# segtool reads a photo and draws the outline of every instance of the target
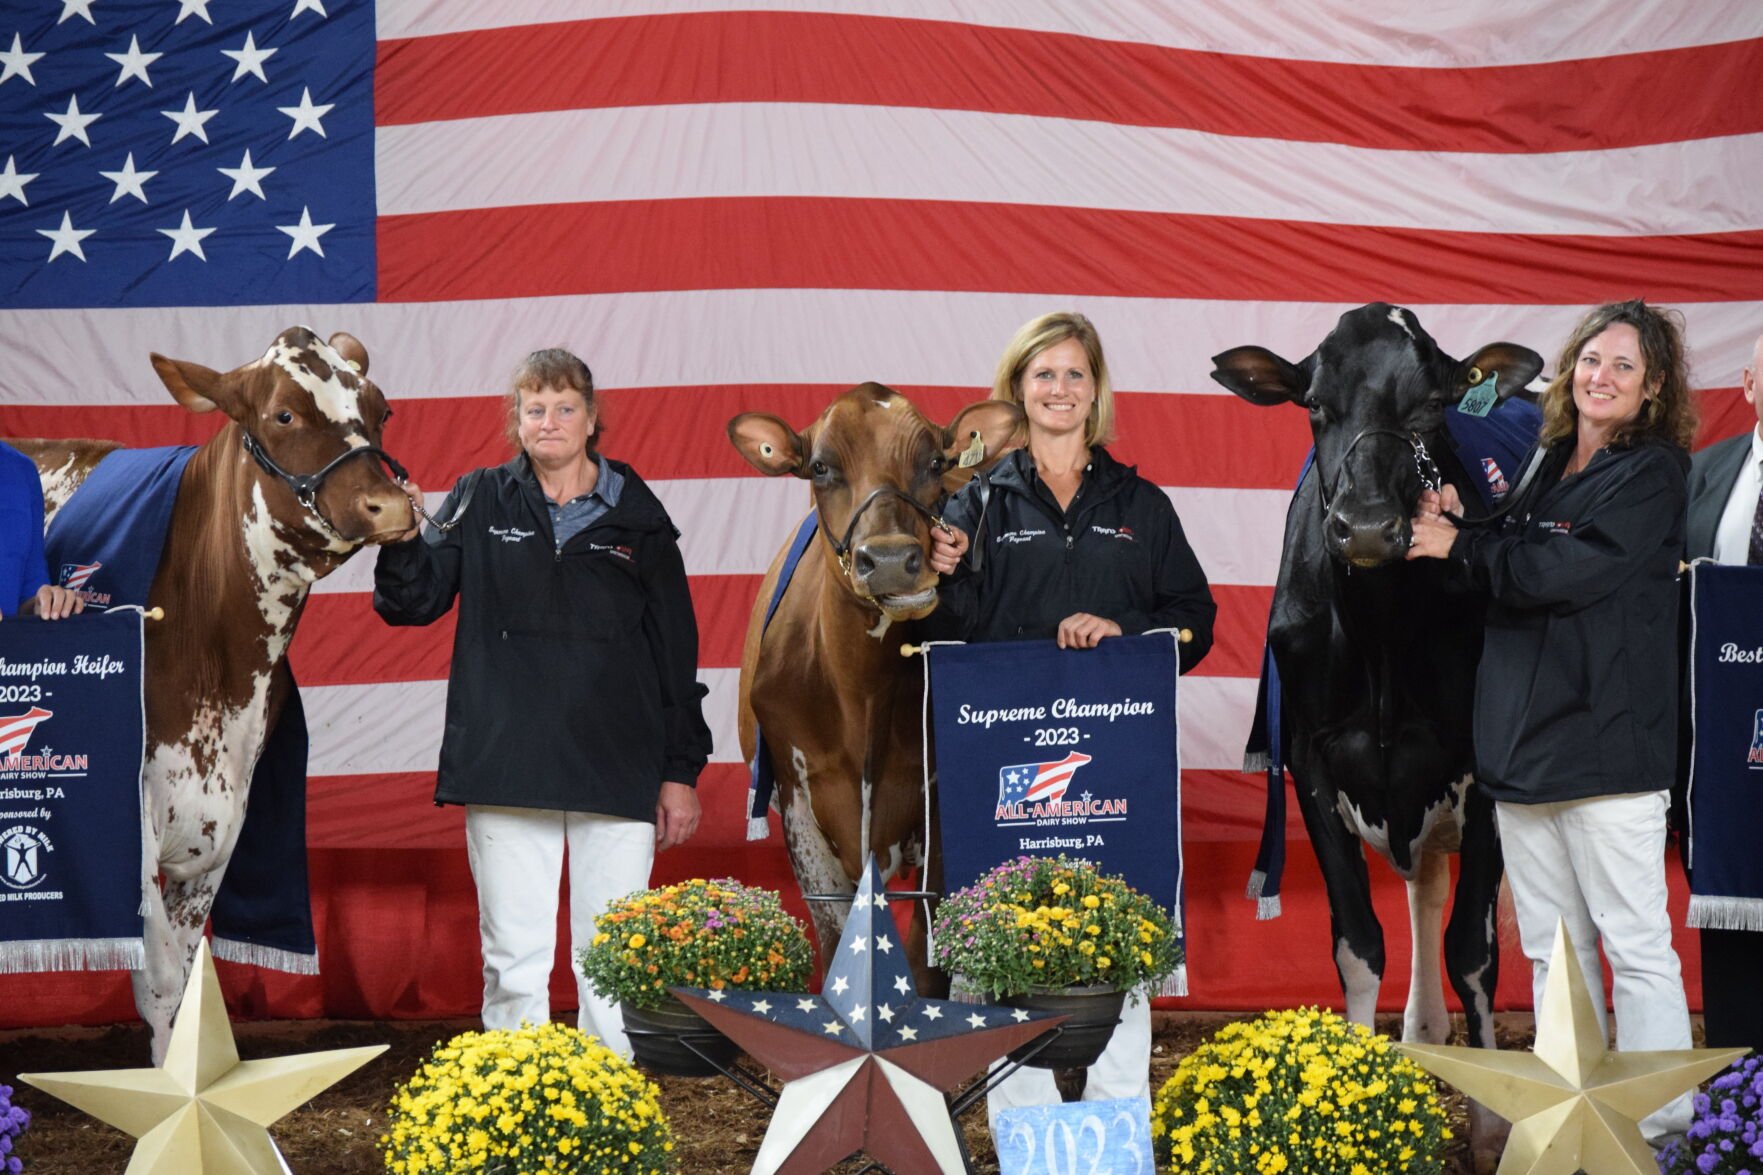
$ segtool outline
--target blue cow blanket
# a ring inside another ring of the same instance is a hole
[[[1244,770],[1266,772],[1267,798],[1264,825],[1255,865],[1246,889],[1246,897],[1257,902],[1258,921],[1280,916],[1280,889],[1284,863],[1286,818],[1281,701],[1278,671],[1270,647],[1265,649],[1254,717],[1245,750]],[[1511,489],[1507,475],[1517,476],[1540,431],[1541,412],[1529,401],[1510,399],[1500,402],[1485,418],[1464,414],[1455,408],[1445,413],[1447,436],[1453,452],[1466,471],[1483,507],[1490,513],[1497,509]],[[1314,450],[1306,457],[1296,484],[1301,486],[1314,461]]]
[[[317,973],[316,943],[312,927],[305,846],[306,722],[297,689],[292,689],[283,713],[268,735],[251,781],[245,821],[211,911],[214,956],[301,974]],[[105,457],[56,515],[46,534],[45,548],[52,581],[80,592],[89,607],[145,605],[162,553],[180,479],[194,447],[118,450]]]

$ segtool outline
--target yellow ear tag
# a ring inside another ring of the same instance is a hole
[[[969,468],[979,464],[985,457],[985,446],[982,438],[978,430],[974,430],[970,435],[970,442],[958,457],[957,468]]]

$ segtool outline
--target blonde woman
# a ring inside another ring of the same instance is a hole
[[[992,396],[1019,404],[1026,415],[1026,443],[956,495],[945,512],[949,533],[933,530],[932,566],[944,575],[936,623],[954,639],[973,641],[1055,639],[1061,648],[1091,649],[1104,639],[1164,628],[1188,628],[1193,639],[1179,648],[1183,673],[1199,663],[1211,646],[1216,609],[1205,578],[1165,492],[1113,458],[1105,447],[1114,435],[1114,406],[1106,362],[1097,329],[1082,314],[1063,312],[1042,316],[1022,326],[999,361]],[[1129,1002],[1107,1049],[1089,1071],[1085,1100],[1149,1096],[1150,1008],[1147,998]],[[989,1114],[1013,1106],[1058,1102],[1050,1071],[1023,1068],[989,1095]],[[978,560],[963,558],[976,545]]]

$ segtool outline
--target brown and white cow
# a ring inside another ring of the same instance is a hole
[[[792,475],[811,482],[820,531],[797,567],[768,627],[763,619],[785,556],[780,550],[760,587],[745,643],[738,691],[742,754],[752,761],[757,718],[779,784],[776,798],[794,874],[805,893],[853,893],[870,852],[885,878],[924,859],[921,668],[899,654],[910,634],[899,625],[925,617],[937,607],[937,575],[928,564],[931,519],[941,497],[1010,448],[1022,420],[1020,409],[1003,401],[983,401],[962,409],[946,429],[928,420],[903,394],[868,382],[841,395],[800,435],[774,415],[746,412],[728,424],[729,439],[748,461],[767,476]],[[836,946],[849,908],[842,902],[810,904],[823,958]],[[914,927],[909,947],[922,990],[926,990],[922,921]],[[960,468],[961,454],[971,451],[980,463]]]
[[[306,327],[283,331],[260,359],[224,374],[194,363],[151,355],[153,366],[174,398],[192,412],[224,411],[231,421],[194,454],[182,474],[160,565],[148,598],[165,616],[145,629],[146,836],[157,855],[161,883],[146,885],[145,969],[133,975],[137,1007],[153,1031],[153,1060],[162,1060],[172,1021],[213,900],[240,830],[252,770],[284,698],[286,652],[310,587],[363,546],[396,538],[414,525],[410,501],[382,469],[378,447],[389,409],[378,387],[366,377],[367,355],[359,341],[341,332],[326,342]],[[16,442],[38,465],[50,518],[116,443],[76,440]],[[323,473],[319,484],[298,495],[289,480]]]

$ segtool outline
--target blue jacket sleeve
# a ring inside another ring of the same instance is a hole
[[[9,452],[5,461],[0,461],[0,616],[13,615],[48,582],[44,551],[44,506],[41,487],[33,465],[21,455]]]

